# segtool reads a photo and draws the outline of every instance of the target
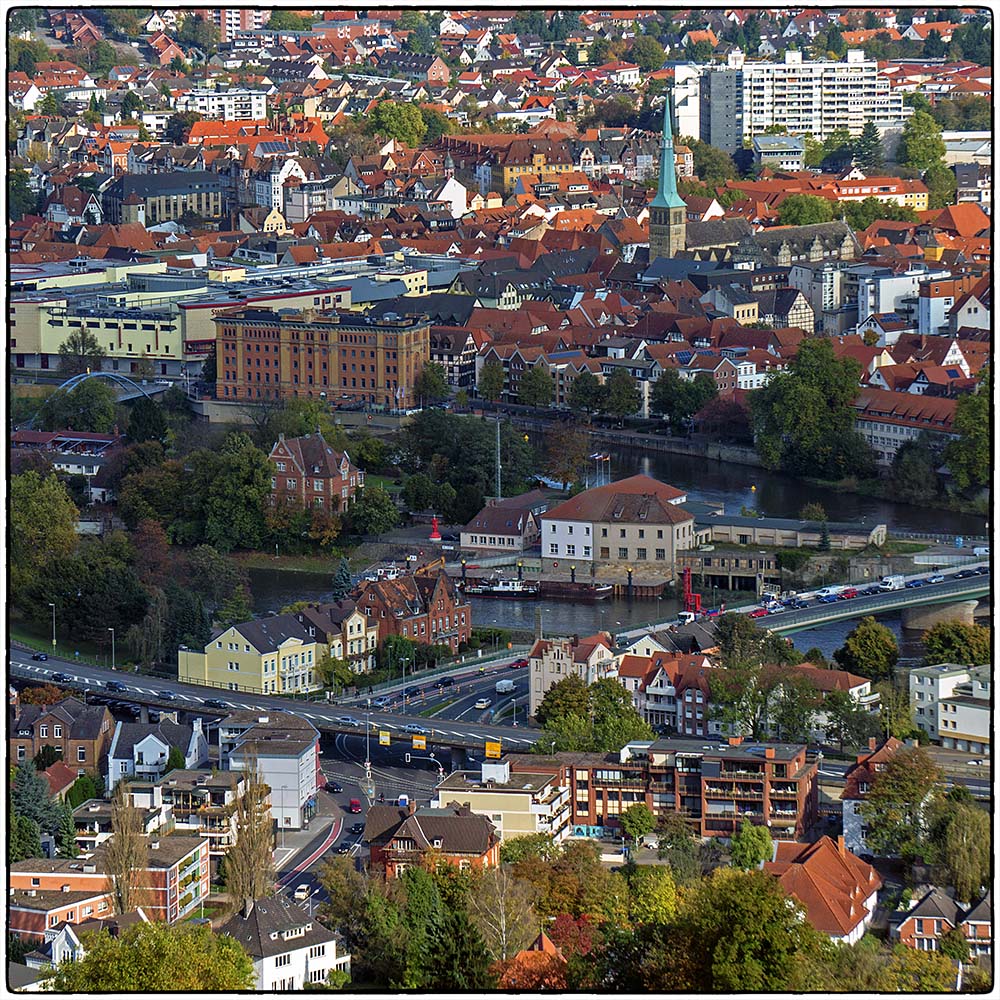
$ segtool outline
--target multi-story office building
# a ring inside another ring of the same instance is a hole
[[[891,90],[888,78],[879,73],[877,61],[867,59],[861,50],[849,50],[842,61],[804,60],[800,51],[788,51],[781,62],[745,62],[741,53],[733,52],[724,67],[678,66],[678,134],[693,136],[732,153],[741,148],[743,139],[764,133],[771,126],[783,124],[792,135],[810,135],[821,142],[837,129],[846,129],[853,135],[858,135],[869,120],[881,129],[897,126],[913,113],[902,101],[902,92]]]
[[[217,391],[221,399],[324,398],[405,408],[415,401],[414,383],[430,354],[429,337],[430,324],[426,315],[389,315],[377,320],[345,313],[242,308],[216,316],[218,347],[219,385]]]
[[[617,754],[560,753],[550,756],[508,755],[512,774],[542,771],[556,763],[563,767],[569,780],[572,803],[572,835],[584,836],[621,835],[620,817],[632,804],[645,803],[657,816],[674,812],[685,818],[700,837],[731,837],[745,820],[768,827],[774,836],[800,839],[817,819],[817,760],[808,756],[805,745],[748,743],[735,736],[726,743],[710,745],[704,739],[671,738],[648,743],[630,743]]]

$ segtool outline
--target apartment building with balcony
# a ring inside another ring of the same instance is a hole
[[[531,774],[524,772],[511,776],[509,759],[498,761],[484,761],[480,774],[473,771],[457,771],[450,774],[436,786],[431,806],[435,808],[457,805],[469,808],[472,812],[487,817],[496,829],[501,841],[538,833],[547,834],[558,844],[570,834],[570,792],[568,780],[560,767],[551,765]]]
[[[209,119],[220,119],[226,121],[240,120],[262,122],[266,120],[267,114],[266,92],[239,88],[217,90],[205,88],[195,88],[177,97],[175,107],[178,112],[195,112]]]
[[[162,837],[155,835],[149,838],[147,859],[138,876],[138,886],[143,898],[143,910],[149,918],[173,924],[190,914],[209,893],[209,842],[200,836],[171,835]],[[99,847],[74,859],[30,859],[14,863],[9,870],[9,889],[67,893],[89,891],[96,897],[106,891],[107,879],[104,847]]]
[[[674,812],[686,819],[695,834],[702,837],[731,837],[746,819],[788,839],[801,839],[817,817],[817,760],[808,756],[805,745],[755,744],[733,737],[726,743],[707,744],[704,740],[680,737],[626,745],[618,754],[555,754],[548,757],[509,755],[513,774],[557,764],[564,768],[570,784],[572,807],[572,832],[574,836],[621,836],[620,815],[634,804],[644,803],[657,815]]]

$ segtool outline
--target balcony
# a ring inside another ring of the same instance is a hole
[[[763,790],[744,789],[736,787],[728,788],[723,788],[706,786],[704,792],[706,799],[715,799],[756,800],[763,801],[764,795]]]

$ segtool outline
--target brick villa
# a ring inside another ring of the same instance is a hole
[[[320,508],[332,513],[345,509],[351,505],[364,486],[364,472],[353,465],[347,453],[332,449],[318,432],[293,439],[280,434],[268,457],[273,472],[271,484],[273,503],[281,496],[297,499],[305,508]]]

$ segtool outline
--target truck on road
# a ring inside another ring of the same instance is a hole
[[[514,692],[515,687],[515,682],[510,679],[504,679],[497,682],[495,686],[495,690],[498,695]]]
[[[904,589],[905,585],[905,579],[903,575],[889,575],[882,578],[879,585],[879,589],[883,591],[894,591]]]

